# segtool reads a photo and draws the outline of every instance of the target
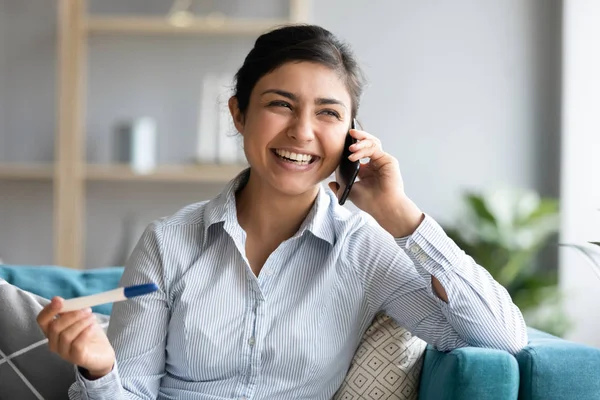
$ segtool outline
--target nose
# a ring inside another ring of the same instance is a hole
[[[314,133],[312,123],[310,118],[302,116],[298,116],[295,120],[293,124],[288,131],[288,136],[293,139],[299,142],[311,142],[314,138]]]

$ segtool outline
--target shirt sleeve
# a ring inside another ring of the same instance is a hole
[[[504,287],[494,280],[492,276],[454,243],[432,217],[426,216],[413,234],[403,238],[394,238],[371,219],[350,235],[347,245],[347,262],[352,263],[364,285],[369,305],[376,311],[383,311],[396,320],[399,324],[441,351],[449,351],[455,348],[469,346],[502,349],[514,354],[521,350],[527,343],[526,326],[521,313]],[[431,281],[432,276],[438,279],[448,295],[448,302],[441,300],[434,292]]]
[[[69,390],[69,397],[73,400],[116,400],[127,399],[136,400],[157,398],[161,379],[165,374],[167,330],[170,312],[167,289],[168,285],[163,269],[161,249],[162,227],[158,220],[147,227],[128,261],[119,286],[127,286],[155,282],[160,289],[148,295],[139,296],[114,304],[107,334],[116,354],[117,362],[111,373],[97,380],[89,381],[76,368],[76,380]]]

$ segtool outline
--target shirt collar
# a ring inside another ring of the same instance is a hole
[[[335,233],[333,220],[335,203],[335,197],[333,192],[324,188],[322,184],[320,184],[318,193],[314,204],[309,213],[303,222],[297,234],[300,235],[307,231],[332,245],[335,245]]]
[[[239,189],[247,183],[249,177],[250,169],[248,168],[241,172],[226,185],[223,191],[222,191],[213,199],[206,204],[204,214],[204,238],[209,227],[217,223],[224,222],[232,222],[237,220],[237,215],[235,194]]]
[[[247,183],[249,176],[250,170],[248,167],[228,183],[222,192],[206,204],[204,214],[204,238],[206,238],[209,227],[217,223],[234,224],[239,225],[237,221],[236,196],[236,192]],[[319,238],[326,241],[332,245],[335,243],[335,232],[333,224],[333,207],[335,207],[335,196],[327,191],[322,185],[319,185],[319,189],[316,200],[312,208],[294,237],[302,236],[307,231]]]

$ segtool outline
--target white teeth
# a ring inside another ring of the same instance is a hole
[[[301,165],[309,164],[311,160],[312,161],[313,156],[306,154],[301,154],[292,152],[285,150],[281,150],[277,149],[276,151],[275,149],[276,154],[282,157],[292,161]]]

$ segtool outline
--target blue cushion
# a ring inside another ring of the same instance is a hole
[[[0,265],[0,278],[4,279],[11,284],[24,290],[49,299],[55,296],[59,296],[66,299],[93,294],[117,288],[123,271],[123,267],[111,267],[89,270],[78,270],[55,266],[18,266]],[[105,304],[93,308],[93,312],[109,315],[113,304]]]
[[[432,346],[428,346],[426,350],[419,391],[419,400],[471,399],[484,400],[500,399],[504,400],[517,399],[519,383],[519,373],[516,359],[505,351],[472,347],[460,348],[447,353],[437,351]]]
[[[519,393],[519,399],[550,400],[575,399],[579,400],[600,399],[600,349],[595,348],[564,340],[530,328],[529,333],[529,343],[516,357],[519,364],[521,385]]]

